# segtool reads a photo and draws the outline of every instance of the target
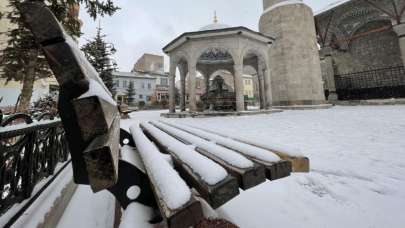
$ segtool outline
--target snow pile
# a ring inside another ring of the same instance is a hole
[[[89,87],[88,91],[80,96],[79,99],[84,98],[95,96],[96,96],[115,106],[117,105],[113,98],[99,82],[93,79],[90,79],[89,82]]]
[[[151,224],[150,225],[149,220],[152,219],[153,214],[153,210],[152,209],[141,204],[136,202],[134,202],[129,205],[125,211],[122,218],[121,223],[119,227],[122,228],[152,228],[155,226]]]
[[[184,205],[190,200],[191,196],[191,192],[185,182],[181,179],[179,175],[161,155],[161,154],[154,144],[150,142],[139,127],[140,126],[135,125],[130,128],[132,134],[136,144],[138,150],[146,169],[150,177],[156,185],[162,196],[164,201],[170,209],[174,210],[180,208]]]
[[[253,167],[253,162],[252,162],[236,152],[220,146],[212,142],[207,141],[191,134],[177,129],[161,123],[154,121],[152,124],[175,136],[185,140],[191,143],[196,146],[201,148],[224,161],[234,166],[242,169],[247,168]]]
[[[160,140],[162,144],[175,154],[182,161],[188,166],[197,174],[200,176],[203,181],[210,185],[214,185],[225,179],[228,175],[225,169],[206,157],[195,151],[195,146],[186,145],[174,138],[163,132],[157,128],[149,124],[146,123],[141,125],[152,134],[152,136]]]
[[[266,162],[277,162],[281,160],[279,156],[269,151],[253,146],[236,141],[229,138],[224,137],[204,131],[194,128],[183,125],[177,124],[176,123],[175,127],[194,134],[199,135],[202,137],[225,146],[234,150],[238,151],[246,156],[253,157]]]

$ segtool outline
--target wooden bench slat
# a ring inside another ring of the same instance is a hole
[[[202,207],[186,184],[176,172],[163,157],[153,143],[149,141],[149,140],[139,128],[138,125],[130,129],[137,147],[140,156],[145,165],[146,172],[151,182],[151,186],[157,200],[158,206],[162,216],[169,227],[178,228],[187,228],[196,225],[203,217]],[[174,208],[165,200],[175,196],[162,195],[165,194],[178,194],[178,192],[173,193],[173,186],[169,186],[175,183],[179,187],[175,190],[180,192],[182,200],[174,204],[178,204],[177,208]],[[166,190],[171,189],[169,192]],[[171,178],[168,181],[167,178]]]
[[[140,125],[144,132],[158,147],[162,152],[169,154],[172,156],[175,167],[178,171],[182,177],[189,185],[193,187],[200,193],[201,197],[205,199],[214,209],[219,207],[226,203],[232,199],[239,194],[239,187],[238,182],[233,176],[229,175],[221,181],[215,185],[211,185],[205,182],[189,165],[184,163],[179,157],[176,152],[170,149],[168,145],[165,141],[169,138],[176,139],[168,135],[164,139],[156,137],[146,123]],[[194,151],[192,153],[200,154],[198,152]],[[156,130],[161,131],[157,127]],[[150,127],[154,126],[149,125]]]
[[[275,180],[289,176],[292,170],[290,162],[285,160],[277,159],[272,160],[271,156],[269,160],[264,160],[263,157],[255,156],[258,152],[268,153],[272,153],[268,151],[261,149],[256,153],[251,153],[252,151],[247,150],[257,150],[254,146],[248,145],[246,146],[237,144],[243,144],[240,142],[232,142],[227,138],[222,136],[218,136],[208,132],[202,132],[202,130],[197,129],[192,129],[188,127],[169,123],[161,121],[161,123],[171,126],[189,133],[194,135],[214,142],[224,147],[238,152],[259,164],[265,166],[266,170],[266,177],[270,180]]]
[[[232,165],[230,161],[220,158],[215,152],[204,146],[204,142],[200,142],[201,140],[205,141],[205,140],[191,134],[185,132],[183,133],[188,134],[188,138],[183,135],[176,134],[176,132],[172,130],[179,130],[175,128],[170,129],[170,126],[160,124],[156,122],[151,122],[151,124],[173,137],[187,144],[193,145],[197,146],[196,151],[200,153],[221,165],[223,167],[233,176],[238,179],[239,186],[241,189],[246,190],[259,184],[264,183],[266,178],[264,166],[256,163],[252,162],[252,167],[247,167],[243,168]],[[216,146],[220,149],[229,153],[235,153],[239,156],[240,155],[236,152],[220,146]]]
[[[288,152],[280,150],[281,149],[272,148],[271,146],[259,145],[258,143],[239,137],[228,137],[230,138],[236,141],[250,145],[267,150],[268,150],[276,154],[281,158],[292,163],[292,172],[297,172],[297,173],[301,172],[306,173],[310,172],[310,161],[308,157],[302,156],[292,155]],[[201,128],[197,127],[196,128],[203,131],[204,131],[224,137],[227,137],[226,135],[216,132]]]

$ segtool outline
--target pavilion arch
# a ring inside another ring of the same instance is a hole
[[[170,61],[171,65],[170,75],[175,75],[179,57],[181,52],[186,53],[182,55],[187,61],[187,73],[184,73],[184,79],[186,74],[190,82],[189,89],[190,98],[189,101],[189,110],[192,112],[197,111],[196,98],[197,93],[196,90],[197,70],[205,77],[206,91],[209,91],[209,76],[219,69],[226,69],[233,73],[234,77],[236,104],[237,111],[243,111],[245,107],[244,103],[243,86],[243,57],[241,57],[244,48],[249,46],[259,50],[264,50],[269,51],[270,45],[275,39],[244,27],[219,27],[215,24],[199,31],[185,33],[176,38],[163,48],[164,52],[174,59]],[[169,97],[170,113],[175,112],[175,87],[170,85],[169,92]],[[175,83],[174,77],[171,77],[171,84],[174,85]],[[185,110],[184,104],[180,109]],[[267,105],[266,108],[271,107]]]
[[[350,42],[350,38],[356,33],[356,31],[364,25],[374,20],[390,20],[390,17],[388,15],[384,14],[379,10],[370,5],[366,4],[360,8],[356,7],[349,10],[348,11],[344,10],[339,10],[333,13],[333,18],[332,22],[329,26],[328,34],[326,34],[326,38],[325,45],[330,46],[333,42],[333,35],[338,39],[339,48],[344,51],[348,50]],[[346,24],[346,20],[350,19],[355,17],[356,23],[352,28],[342,31],[342,27],[341,24]]]
[[[262,109],[267,108],[271,105],[272,101],[272,95],[271,82],[269,62],[267,53],[266,53],[259,49],[251,46],[247,46],[242,52],[241,56],[242,62],[244,66],[251,66],[256,72],[256,79],[254,76],[252,80],[255,83],[257,79],[257,85],[254,85],[253,89],[259,91],[256,91],[258,95],[261,110]]]
[[[232,59],[233,63],[236,63],[238,58],[238,53],[228,44],[226,42],[224,43],[220,42],[222,43],[213,43],[205,45],[202,47],[197,47],[197,48],[192,57],[197,63],[201,57],[203,55],[206,53],[212,53],[216,51],[220,51],[229,54],[231,59]]]
[[[230,86],[231,92],[234,92],[235,81],[234,76],[233,70],[229,69],[218,69],[209,75],[209,81],[210,85],[212,84],[211,81],[217,76],[219,76],[223,78],[226,84],[226,85]]]

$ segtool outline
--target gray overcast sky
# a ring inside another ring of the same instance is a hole
[[[136,60],[144,53],[150,53],[163,55],[162,48],[168,43],[183,32],[194,31],[208,24],[212,23],[214,11],[216,10],[220,23],[227,24],[231,26],[244,26],[257,31],[259,19],[263,10],[262,0],[117,0],[116,3],[121,9],[112,17],[106,17],[101,19],[101,24],[107,37],[108,41],[114,43],[117,50],[115,58],[121,71],[130,71]],[[85,10],[81,10],[81,19],[85,22],[82,31],[84,33],[81,43],[94,36],[98,23],[89,18]],[[338,0],[304,0],[315,12],[326,7],[329,4]]]

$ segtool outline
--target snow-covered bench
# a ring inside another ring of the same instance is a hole
[[[120,129],[120,115],[117,105],[94,69],[82,54],[77,45],[66,33],[45,4],[38,1],[22,3],[21,10],[27,24],[40,44],[60,86],[59,111],[66,133],[71,155],[75,182],[91,186],[94,192],[106,189],[113,193],[123,208],[134,202],[139,202],[147,206],[159,208],[161,216],[169,227],[189,227],[198,224],[203,216],[203,206],[206,202],[213,208],[218,208],[231,200],[239,194],[239,189],[247,190],[268,180],[274,180],[289,176],[292,170],[305,172],[309,167],[309,159],[290,156],[284,153],[199,129],[159,122],[146,123],[131,127],[131,134]],[[133,148],[128,150],[129,145]],[[139,160],[134,158],[140,156]]]
[[[167,221],[183,221],[180,227],[186,224],[190,225],[195,224],[194,218],[200,216],[201,206],[195,199],[201,198],[213,208],[218,208],[231,200],[239,194],[239,189],[246,190],[262,183],[267,179],[271,181],[289,176],[292,171],[292,157],[285,152],[283,157],[290,160],[285,160],[272,150],[246,143],[197,128],[183,125],[152,121],[152,122],[135,125],[130,128],[135,147],[150,179],[156,196],[160,199],[159,208]],[[175,210],[166,205],[173,198],[179,209]],[[190,212],[190,208],[194,211],[191,217],[184,216]],[[305,169],[297,168],[297,172],[306,172]],[[303,157],[294,157],[296,159],[309,160]],[[167,155],[171,158],[168,162]],[[173,167],[170,167],[171,162]]]

